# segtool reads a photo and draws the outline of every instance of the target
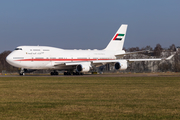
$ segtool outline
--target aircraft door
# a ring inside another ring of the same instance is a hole
[[[34,57],[32,57],[31,60],[32,63],[34,61]]]
[[[73,56],[72,55],[71,60],[72,62],[77,60],[77,57]]]
[[[28,57],[30,57],[32,63],[34,60],[34,54],[32,54]]]

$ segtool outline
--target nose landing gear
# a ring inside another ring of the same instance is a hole
[[[19,70],[19,74],[20,76],[24,76],[25,75],[25,71],[24,68],[21,68],[20,72]]]
[[[20,72],[19,74],[20,76],[24,76],[26,74],[24,72]]]

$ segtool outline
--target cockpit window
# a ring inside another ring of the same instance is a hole
[[[22,48],[15,48],[15,50],[22,50]]]

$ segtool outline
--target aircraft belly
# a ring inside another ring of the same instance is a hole
[[[23,68],[32,69],[46,69],[49,67],[45,66],[50,62],[48,61],[21,61],[21,66],[25,67]]]
[[[18,67],[20,67],[28,69],[64,69],[62,70],[67,69],[74,69],[74,66],[69,66],[63,65],[64,61],[62,64],[62,65],[55,66],[54,63],[55,62],[49,61],[23,61],[19,62],[19,63]]]

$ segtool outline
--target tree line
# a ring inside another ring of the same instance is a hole
[[[129,65],[128,70],[127,68],[126,72],[164,72],[168,71],[175,72],[180,72],[180,59],[179,52],[178,50],[174,57],[170,60],[168,61],[164,61],[142,62],[135,62]],[[161,48],[163,47],[159,44],[157,44],[154,49],[150,46],[142,47],[144,48],[135,47],[127,48],[129,49],[123,48],[126,52],[132,52],[146,50],[152,51],[153,52],[142,54],[134,54],[128,55],[123,58],[128,59],[132,59],[149,58],[158,58],[167,57],[174,53],[176,50],[176,46],[173,44],[168,47],[170,48]],[[17,72],[18,70],[18,68],[16,68],[10,65],[6,62],[6,57],[12,52],[10,51],[5,51],[0,54],[0,72],[2,71],[13,72]]]

